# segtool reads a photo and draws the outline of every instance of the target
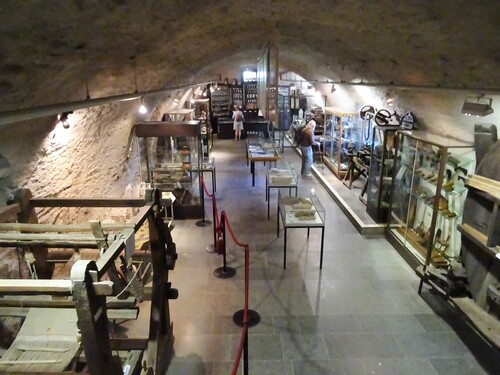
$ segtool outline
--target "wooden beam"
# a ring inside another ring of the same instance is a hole
[[[138,308],[133,308],[131,309],[107,309],[106,311],[108,319],[113,320],[133,320],[137,319],[139,312]],[[0,307],[0,316],[12,316],[23,317],[27,316],[30,308],[26,307]]]
[[[0,208],[0,223],[8,222],[9,221],[13,221],[17,220],[17,214],[21,212],[20,205],[16,203],[2,208]]]
[[[70,198],[32,198],[30,201],[33,206],[38,207],[142,207],[147,202],[142,198],[88,198],[84,199]]]
[[[98,273],[99,279],[107,272],[108,268],[125,248],[125,242],[121,239],[116,239],[110,246],[102,255],[96,262],[97,263]]]
[[[18,240],[21,241],[54,241],[77,242],[96,242],[96,238],[90,234],[81,234],[77,233],[67,234],[49,233],[51,234],[41,233],[17,233],[5,232],[0,234],[0,241]]]
[[[143,207],[142,207],[138,213],[132,218],[132,221],[135,225],[134,230],[137,232],[139,229],[141,227],[148,217],[155,203],[149,202]]]
[[[26,308],[34,307],[45,308],[70,308],[74,307],[74,303],[71,297],[64,299],[46,299],[48,298],[41,299],[41,297],[46,297],[48,296],[33,295],[31,296],[18,296],[21,298],[17,298],[15,296],[0,298],[0,308],[6,308],[10,307],[19,308],[23,307]],[[123,300],[117,299],[113,296],[107,298],[107,309],[133,309],[136,305],[136,300],[134,296],[129,297]]]
[[[63,232],[67,233],[76,232],[92,232],[91,228],[90,223],[84,224],[57,225],[55,224],[37,224],[15,223],[0,223],[0,231],[9,231],[32,232]],[[107,224],[101,224],[102,228],[107,231],[118,231],[134,227],[134,223],[109,223]]]
[[[149,122],[143,122],[135,124],[134,127],[135,133],[137,137],[161,137],[190,136],[195,137],[199,135],[201,131],[200,121],[186,121],[174,122],[151,121]]]
[[[76,242],[40,240],[23,241],[19,240],[0,240],[0,247],[14,247],[31,248],[36,258],[40,251],[45,252],[49,248],[73,248],[77,249],[84,248],[97,248],[97,245],[95,241],[91,242]],[[41,249],[35,249],[37,248],[43,248]]]
[[[72,280],[43,280],[21,279],[0,279],[0,294],[71,294],[72,288]]]
[[[500,202],[500,182],[481,176],[477,175],[472,175],[466,179],[466,185],[489,194],[498,202]]]

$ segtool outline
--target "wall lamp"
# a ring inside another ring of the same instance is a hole
[[[64,112],[58,115],[58,118],[59,124],[60,122],[64,129],[68,129],[70,126],[69,122],[68,121],[68,116],[74,112],[72,111],[66,111],[68,112]]]
[[[148,113],[147,112],[147,108],[144,103],[144,99],[145,98],[141,97],[141,104],[139,108],[139,113],[144,114]]]
[[[332,84],[331,89],[331,93],[334,93],[336,90],[336,88],[334,84]]]
[[[479,96],[466,98],[464,102],[462,107],[461,112],[467,116],[475,116],[479,117],[486,116],[493,113],[494,111],[492,107],[492,98],[484,98],[484,94]]]
[[[394,104],[394,99],[391,93],[388,92],[386,95],[386,104],[389,106],[393,106]]]

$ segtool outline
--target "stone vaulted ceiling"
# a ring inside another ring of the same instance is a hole
[[[138,89],[142,91],[206,80],[242,65],[255,63],[264,45],[270,41],[279,47],[281,71],[294,71],[309,79],[351,80],[357,77],[370,82],[393,82],[397,84],[433,85],[474,88],[500,88],[500,3],[496,0],[477,1],[465,0],[444,1],[332,0],[293,1],[285,0],[243,1],[112,0],[1,0],[0,5],[0,111],[4,111],[82,99],[86,97],[85,80],[92,98],[135,91],[133,63],[136,67]]]

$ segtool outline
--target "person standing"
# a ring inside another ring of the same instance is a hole
[[[312,178],[312,173],[313,155],[312,146],[318,146],[321,144],[316,141],[314,135],[314,131],[316,127],[315,114],[310,112],[307,116],[307,125],[300,131],[302,131],[300,144],[300,148],[302,156],[301,175],[304,178]]]
[[[243,108],[235,106],[234,107],[233,115],[232,117],[234,122],[233,123],[233,129],[235,133],[235,140],[240,140],[241,138],[241,133],[243,129],[243,120],[244,118],[243,113],[241,109]]]

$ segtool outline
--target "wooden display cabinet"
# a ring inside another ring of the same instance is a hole
[[[463,178],[474,171],[474,155],[473,144],[422,131],[398,130],[397,135],[397,144],[392,181],[390,213],[390,224],[387,237],[405,259],[416,268],[419,264],[431,264],[435,267],[447,267],[449,263],[459,258],[461,238],[456,225],[461,223],[464,204],[467,193]]]

